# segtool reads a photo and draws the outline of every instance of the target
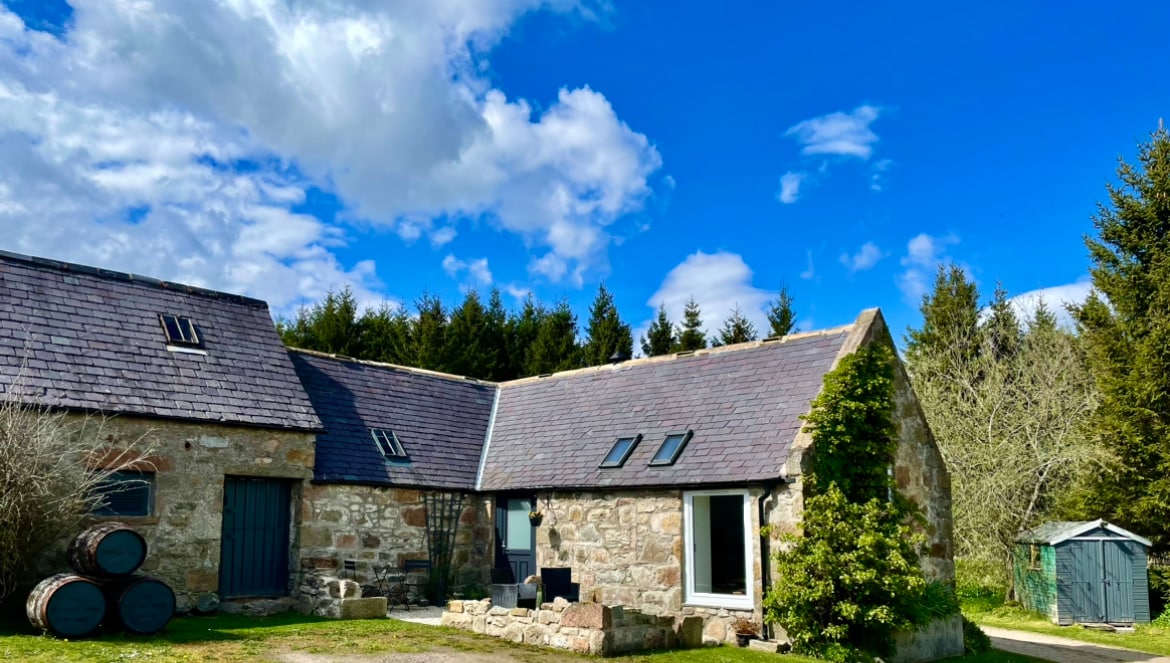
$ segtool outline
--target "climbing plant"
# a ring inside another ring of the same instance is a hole
[[[874,343],[843,359],[838,367],[826,376],[824,387],[804,421],[813,441],[811,467],[806,479],[807,493],[800,535],[787,535],[776,557],[780,572],[764,600],[765,620],[785,627],[795,651],[838,661],[870,661],[872,656],[888,657],[894,650],[894,633],[956,610],[949,588],[929,585],[921,570],[916,549],[924,542],[912,526],[917,510],[894,490],[889,472],[898,445],[893,421],[894,359],[889,349]]]

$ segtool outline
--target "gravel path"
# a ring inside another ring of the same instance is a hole
[[[1086,642],[1050,635],[981,626],[982,630],[990,637],[993,648],[1059,663],[1170,663],[1170,657],[1151,654],[1123,648]]]

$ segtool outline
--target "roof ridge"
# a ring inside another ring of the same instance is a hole
[[[357,358],[345,355],[289,346],[286,346],[286,350],[306,355],[335,360],[339,362],[356,364],[439,378],[454,381],[495,387],[499,384],[492,381],[461,375],[385,362]]]
[[[856,322],[835,327],[790,334],[780,337],[769,337],[764,339],[701,349],[692,351],[683,351],[669,354],[633,359],[615,363],[571,369],[543,375],[520,378],[499,383],[499,387],[505,387],[556,378],[569,377],[583,374],[594,373],[632,366],[640,366],[671,361],[681,358],[722,354],[767,346],[780,345],[793,341],[848,332],[856,326]]]
[[[67,273],[83,274],[100,278],[139,284],[158,289],[195,295],[268,309],[267,301],[241,295],[168,281],[146,276],[87,265],[0,250],[0,261],[10,261]]]

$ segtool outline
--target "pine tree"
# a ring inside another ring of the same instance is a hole
[[[758,338],[757,332],[754,326],[743,314],[737,303],[732,311],[732,315],[724,323],[717,337],[712,339],[712,346],[727,345],[752,341]]]
[[[309,308],[301,307],[293,323],[279,323],[278,328],[286,345],[323,352],[352,356],[360,356],[362,352],[356,300],[351,289],[347,286],[341,293],[329,292],[323,300]]]
[[[997,360],[1003,360],[1013,355],[1018,351],[1022,337],[1022,332],[1019,321],[1012,307],[1002,283],[997,283],[992,302],[989,308],[990,313],[983,327],[987,350],[991,352]],[[1044,306],[1042,301],[1039,306]]]
[[[582,349],[582,354],[585,365],[594,366],[609,363],[614,355],[629,359],[632,355],[633,345],[631,327],[622,321],[614,303],[613,297],[602,282],[599,287],[596,297],[590,309],[590,317],[586,330],[586,340]]]
[[[506,327],[505,338],[505,346],[507,350],[507,374],[503,379],[512,379],[539,374],[529,372],[529,355],[547,315],[547,310],[530,293],[526,298],[520,312],[509,317]]]
[[[411,336],[412,344],[412,366],[439,371],[447,370],[446,353],[446,341],[447,317],[440,298],[425,292],[416,302],[417,317],[414,319]]]
[[[674,351],[691,351],[707,348],[707,341],[703,331],[703,326],[699,304],[692,297],[685,305],[683,321],[677,335],[677,345]]]
[[[769,305],[767,315],[770,325],[770,337],[781,338],[790,334],[795,327],[796,315],[792,308],[793,300],[786,285],[781,287],[778,297]]]
[[[660,304],[656,319],[650,324],[645,338],[640,342],[644,355],[648,357],[657,356],[672,353],[678,341],[674,331],[673,325],[669,319],[664,304]]]
[[[1121,161],[1117,170],[1119,185],[1107,185],[1108,203],[1099,205],[1093,219],[1098,235],[1085,240],[1090,253],[1093,292],[1085,303],[1071,309],[1088,351],[1089,359],[1102,399],[1093,425],[1099,437],[1110,441],[1121,465],[1117,473],[1101,473],[1093,490],[1094,518],[1101,517],[1149,537],[1160,554],[1170,549],[1170,352],[1170,214],[1170,133],[1160,126],[1139,148],[1137,165]]]
[[[576,342],[577,330],[576,316],[572,312],[567,301],[562,300],[555,308],[543,317],[537,334],[531,346],[526,360],[525,371],[526,375],[539,375],[576,368],[580,366],[580,349]]]
[[[976,286],[958,265],[952,263],[948,266],[939,265],[933,290],[924,295],[920,310],[923,317],[922,328],[909,330],[906,340],[906,363],[910,372],[927,379],[952,373],[969,365],[979,353],[979,335],[975,332],[979,326],[979,294]]]
[[[486,378],[494,371],[499,349],[489,337],[489,312],[484,308],[477,292],[471,289],[466,295],[462,304],[451,312],[445,335],[444,370],[455,374],[478,378]]]
[[[502,381],[510,378],[509,372],[510,360],[508,356],[509,350],[509,344],[507,340],[508,326],[508,312],[503,303],[502,297],[498,288],[492,288],[489,297],[489,302],[486,315],[486,322],[483,332],[484,345],[495,350],[488,367],[485,370],[483,378],[495,381]]]
[[[411,340],[410,336],[412,324],[409,314],[401,307],[391,308],[387,303],[376,309],[368,309],[358,321],[361,335],[361,353],[353,355],[363,359],[399,364],[410,365],[413,360],[411,352]]]

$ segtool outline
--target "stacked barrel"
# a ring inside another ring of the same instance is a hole
[[[67,551],[68,561],[75,573],[63,573],[46,578],[32,590],[26,604],[27,617],[33,626],[63,638],[81,638],[93,634],[100,626],[148,636],[162,630],[174,615],[176,604],[174,591],[162,580],[135,573],[146,559],[147,547],[143,537],[125,524],[114,522],[105,522],[89,528],[72,540]]]

